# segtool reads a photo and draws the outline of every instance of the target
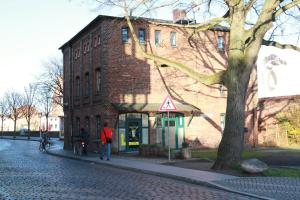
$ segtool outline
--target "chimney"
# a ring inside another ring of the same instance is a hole
[[[183,9],[174,9],[173,12],[173,22],[175,23],[181,20],[185,20],[186,18],[186,11]]]

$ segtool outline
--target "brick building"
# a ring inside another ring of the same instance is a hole
[[[221,85],[207,86],[201,84],[172,67],[158,65],[152,61],[142,57],[138,52],[124,18],[105,16],[99,16],[90,23],[60,48],[63,54],[64,78],[65,148],[70,148],[72,144],[72,136],[78,135],[80,127],[84,127],[91,133],[91,141],[99,140],[99,133],[104,121],[108,122],[114,133],[113,140],[113,147],[115,151],[128,151],[137,150],[138,145],[159,143],[163,145],[168,145],[167,127],[169,123],[170,139],[171,148],[180,148],[183,141],[188,140],[192,146],[218,147],[225,121],[226,92]],[[139,41],[145,50],[185,64],[203,73],[210,74],[224,69],[227,61],[226,56],[227,30],[221,27],[216,27],[210,30],[197,33],[190,38],[193,29],[176,27],[175,22],[186,23],[196,23],[185,18],[168,21],[142,18],[132,20]],[[177,112],[171,112],[169,120],[165,113],[158,112],[160,106],[167,94],[171,96],[177,108]]]

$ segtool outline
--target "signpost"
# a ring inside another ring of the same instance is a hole
[[[164,100],[162,104],[160,106],[159,111],[163,112],[167,112],[167,116],[168,126],[167,130],[168,134],[168,157],[169,161],[171,160],[170,156],[171,152],[170,147],[170,141],[169,124],[169,112],[172,111],[176,111],[176,107],[171,97],[172,96],[167,95]]]

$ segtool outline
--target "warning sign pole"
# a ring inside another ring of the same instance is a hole
[[[170,162],[171,158],[171,154],[170,139],[169,122],[170,122],[169,119],[169,112],[172,111],[176,111],[176,107],[171,97],[172,96],[167,95],[164,100],[159,109],[159,111],[164,112],[168,111],[167,112],[167,117],[168,125],[167,129],[168,139],[168,159]]]
[[[168,159],[170,163],[171,158],[171,154],[170,141],[170,137],[169,124],[170,120],[169,122],[169,110],[167,113],[168,126],[167,131],[168,129]]]

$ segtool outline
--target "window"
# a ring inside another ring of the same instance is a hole
[[[170,35],[170,43],[172,47],[175,47],[176,45],[176,32],[171,32]]]
[[[76,78],[76,94],[75,92],[77,98],[78,97],[80,96],[80,78],[78,75]]]
[[[159,45],[161,42],[161,31],[159,30],[155,30],[155,45]]]
[[[224,40],[223,36],[218,36],[217,40],[218,50],[220,51],[224,51]]]
[[[145,29],[141,28],[140,27],[138,31],[139,41],[141,43],[145,43]]]
[[[100,35],[98,35],[98,45],[100,45]]]
[[[98,138],[99,140],[100,135],[101,123],[101,119],[99,115],[97,115],[96,118],[96,131],[95,135],[96,133],[96,138]]]
[[[94,47],[98,46],[97,45],[97,37],[94,37]]]
[[[78,117],[76,117],[76,126],[77,134],[81,133],[80,132],[80,118]],[[76,136],[76,133],[75,134]]]
[[[220,94],[223,98],[224,97],[226,93],[225,94],[226,88],[223,84],[220,84],[219,87]]]
[[[89,73],[86,73],[85,76],[85,95],[88,96],[89,95],[90,85],[90,80]]]
[[[88,116],[86,116],[85,119],[85,126],[84,124],[85,128],[85,132],[86,130],[89,134],[90,132],[90,120]]]
[[[122,38],[122,42],[124,43],[127,43],[129,38],[129,36],[128,27],[123,27],[121,31]]]
[[[221,113],[220,116],[220,125],[223,133],[225,126],[225,113]]]
[[[96,94],[100,94],[101,86],[101,76],[100,69],[96,69],[96,74],[95,72],[96,78],[95,76],[96,80]]]

